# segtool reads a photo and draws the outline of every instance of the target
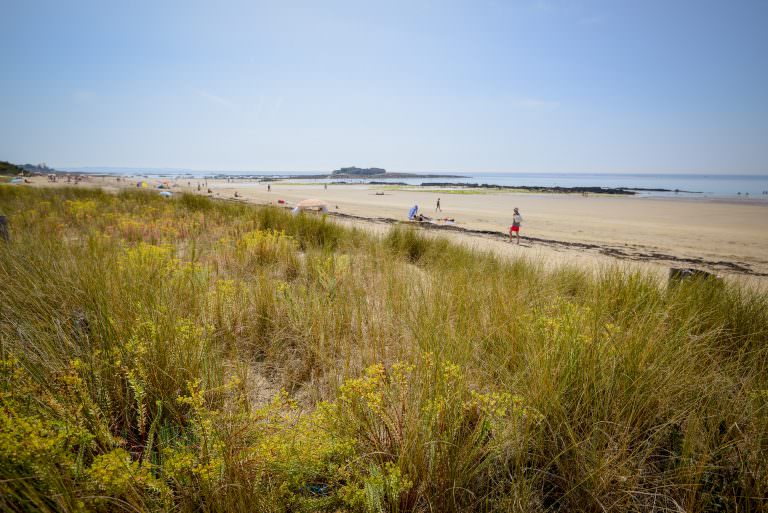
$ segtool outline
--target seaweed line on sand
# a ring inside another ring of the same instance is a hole
[[[649,252],[628,252],[624,249],[597,244],[554,240],[537,237],[521,236],[522,239],[553,247],[562,247],[572,249],[594,250],[606,255],[621,259],[637,261],[669,262],[695,265],[717,270],[724,270],[751,276],[766,277],[768,273],[758,272],[743,264],[727,261],[712,261],[699,258],[681,257],[653,251]],[[509,237],[502,231],[485,230],[465,228],[453,225],[440,225],[429,223],[418,223],[417,226],[424,229],[450,231],[476,236],[505,240]],[[374,217],[367,217],[337,212],[332,212],[328,214],[339,218],[386,224],[395,224],[403,222],[394,218]]]

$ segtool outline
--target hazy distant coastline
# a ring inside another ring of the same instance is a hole
[[[440,173],[388,172],[382,168],[361,168],[353,167],[341,168],[328,173],[313,171],[273,172],[246,172],[224,171],[196,171],[183,169],[165,168],[94,167],[79,167],[75,168],[66,168],[61,171],[68,173],[78,173],[114,175],[145,175],[189,177],[256,179],[266,178],[279,179],[379,179],[448,178],[471,178],[467,175]]]
[[[365,175],[344,173],[342,167],[337,174],[317,171],[225,171],[170,168],[99,167],[91,166],[59,168],[50,172],[73,174],[87,174],[93,176],[135,176],[139,177],[195,180],[206,179],[226,179],[257,182],[295,180],[307,180],[330,183],[343,181],[357,184],[377,182],[388,185],[431,186],[436,182],[464,188],[501,188],[559,192],[591,192],[594,188],[630,191],[646,196],[705,198],[735,198],[766,199],[764,191],[768,190],[768,175],[737,175],[638,173],[583,173],[575,172],[553,173],[493,173],[471,172],[464,173],[416,172],[375,173]]]

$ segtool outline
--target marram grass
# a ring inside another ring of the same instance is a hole
[[[0,245],[0,511],[484,512],[603,511],[765,512],[768,501],[768,298],[759,292],[708,281],[691,281],[668,289],[647,275],[609,267],[596,275],[570,268],[548,271],[523,260],[509,262],[397,227],[381,238],[343,228],[322,218],[185,196],[170,200],[140,192],[111,195],[92,190],[0,187],[0,213],[9,216],[12,242]]]

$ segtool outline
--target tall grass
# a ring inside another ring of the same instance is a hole
[[[186,196],[169,200],[139,191],[110,195],[95,190],[0,188],[0,213],[9,216],[12,242],[0,245],[0,509],[11,511],[686,511],[765,511],[768,491],[768,296],[755,291],[701,279],[666,288],[647,275],[609,267],[596,274],[565,267],[551,272],[524,260],[508,262],[397,226],[382,238],[343,228],[323,218]]]

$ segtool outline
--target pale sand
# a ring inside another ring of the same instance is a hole
[[[512,208],[518,207],[524,219],[521,234],[543,240],[531,242],[524,240],[520,247],[504,242],[499,237],[450,232],[437,232],[471,246],[514,256],[523,255],[546,262],[591,266],[621,262],[642,262],[641,267],[663,273],[671,266],[708,269],[723,275],[750,276],[765,284],[768,273],[768,201],[754,199],[749,201],[634,197],[599,195],[514,193],[452,194],[405,190],[388,190],[379,186],[357,185],[329,185],[327,190],[320,184],[295,184],[271,181],[272,191],[267,193],[267,183],[238,182],[228,183],[224,180],[208,180],[214,197],[232,199],[236,190],[243,201],[264,204],[275,204],[281,198],[290,205],[307,198],[318,198],[329,202],[332,211],[366,218],[388,218],[405,221],[409,207],[418,203],[421,212],[432,217],[453,217],[460,228],[506,232],[511,222]],[[96,185],[109,188],[127,186],[135,188],[135,180],[128,183],[109,178],[93,178],[82,185]],[[341,220],[381,232],[388,225],[357,220]],[[196,192],[196,179],[189,188],[186,180],[179,180],[171,190]],[[440,196],[443,212],[435,213],[435,202]],[[44,177],[34,178],[35,185],[48,185]],[[567,243],[584,243],[595,247],[569,247]],[[679,262],[674,259],[694,259],[702,262]]]

